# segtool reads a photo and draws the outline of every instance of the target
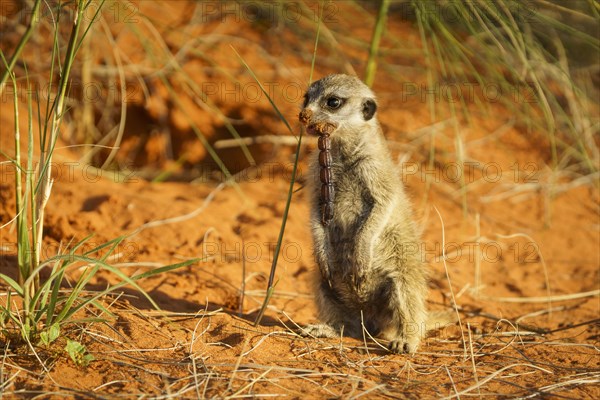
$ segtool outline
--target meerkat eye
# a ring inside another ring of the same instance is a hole
[[[339,98],[335,97],[331,96],[333,97],[329,97],[326,101],[326,105],[330,108],[332,109],[336,109],[338,108],[342,105],[343,101]]]

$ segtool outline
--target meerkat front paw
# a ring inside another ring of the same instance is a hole
[[[338,337],[339,333],[336,329],[331,326],[327,324],[310,324],[300,330],[300,335],[305,336],[309,336],[321,338],[331,338]]]
[[[325,249],[321,249],[318,251],[316,251],[316,261],[320,271],[323,282],[328,282],[331,287],[332,272],[328,261],[331,257]]]
[[[357,256],[354,262],[352,270],[350,271],[352,278],[353,283],[356,288],[360,288],[367,277],[368,274],[371,269],[371,261],[370,257],[364,256],[359,257]]]

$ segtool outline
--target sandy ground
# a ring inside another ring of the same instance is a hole
[[[450,310],[455,298],[461,324],[440,330],[423,342],[419,352],[412,356],[390,354],[368,338],[327,340],[297,337],[295,327],[316,321],[311,289],[315,271],[308,221],[309,206],[304,184],[308,178],[307,154],[315,148],[314,141],[306,139],[277,269],[275,294],[260,326],[252,325],[262,303],[286,200],[294,147],[271,143],[249,146],[259,165],[248,170],[240,150],[221,150],[219,154],[236,175],[235,184],[219,185],[214,167],[191,128],[191,120],[199,124],[212,143],[229,136],[221,120],[208,109],[199,107],[187,94],[181,94],[183,113],[164,86],[154,79],[149,101],[131,103],[119,163],[137,168],[132,174],[100,173],[84,165],[64,134],[55,157],[55,183],[47,209],[43,254],[49,258],[62,248],[93,234],[84,247],[89,249],[119,236],[128,235],[108,260],[129,275],[197,257],[203,259],[189,266],[139,282],[160,308],[160,312],[131,288],[102,300],[112,315],[104,315],[106,322],[69,325],[51,348],[35,345],[37,358],[28,346],[15,346],[0,334],[3,351],[0,390],[6,399],[44,394],[43,398],[129,398],[264,397],[278,394],[292,398],[383,397],[397,398],[497,396],[600,398],[599,311],[600,220],[598,186],[589,180],[577,180],[548,168],[547,144],[512,121],[510,112],[493,102],[486,114],[471,106],[471,119],[457,118],[466,165],[457,158],[456,131],[451,121],[433,125],[426,105],[419,96],[398,99],[407,86],[388,78],[382,69],[374,84],[380,103],[379,117],[424,235],[419,251],[431,273],[429,309]],[[233,73],[243,86],[222,89],[228,82],[204,61],[194,58],[183,64],[188,74],[216,89],[210,97],[227,115],[244,121],[238,126],[241,136],[289,134],[265,100],[248,102],[252,81],[228,46],[232,43],[262,79],[290,89],[287,99],[276,89],[276,101],[298,134],[297,114],[302,95],[291,91],[308,84],[312,39],[296,41],[297,49],[288,48],[293,33],[281,29],[278,39],[269,39],[255,26],[244,40],[228,36],[249,23],[210,21],[185,34],[206,35],[207,42],[197,44],[217,65]],[[15,216],[13,171],[3,165],[0,187],[0,226]],[[10,226],[0,230],[2,273],[16,278],[15,235]],[[78,367],[61,351],[67,338],[79,340],[96,359],[87,367]],[[144,13],[159,19],[164,35],[175,44],[182,33],[167,30],[170,23],[184,24],[185,13],[164,15],[157,6],[145,5]],[[12,153],[12,102],[0,103],[1,146],[4,152]],[[391,21],[388,28],[396,36],[418,44],[418,33],[407,23]],[[339,68],[326,59],[338,50],[323,45],[322,65],[317,64],[315,79]],[[100,271],[88,289],[97,291],[118,280],[114,275]],[[352,8],[338,13],[336,29],[342,33],[357,16]],[[360,72],[367,55],[351,49],[344,54]],[[173,172],[165,182],[153,183],[145,179],[167,169]],[[435,136],[436,164],[428,167],[431,136]],[[139,62],[142,51],[136,47],[127,52],[131,62]],[[452,114],[440,103],[438,121],[448,121]],[[117,37],[120,47],[134,41],[126,31]],[[414,68],[408,70],[415,83],[425,78]],[[355,36],[367,41],[370,29],[358,30]],[[72,271],[65,287],[84,271],[80,269]],[[101,46],[92,53],[100,58]],[[142,94],[132,89],[132,99]]]

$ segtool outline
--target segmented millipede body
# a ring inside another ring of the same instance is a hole
[[[323,226],[327,226],[333,218],[334,212],[333,206],[334,202],[334,190],[332,172],[331,166],[332,162],[330,134],[336,129],[336,125],[329,122],[318,122],[308,126],[318,135],[319,161],[320,170],[319,170],[321,186],[320,200],[321,218],[321,222]],[[299,117],[300,122],[306,125],[309,125],[313,112],[309,109],[305,108],[300,112]]]
[[[319,156],[321,191],[320,203],[321,213],[321,222],[323,226],[327,226],[332,219],[334,212],[333,205],[335,193],[332,177],[331,163],[332,163],[331,149],[330,136],[328,132],[319,132],[318,147],[320,151]]]

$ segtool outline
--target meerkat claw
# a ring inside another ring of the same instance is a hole
[[[368,269],[365,269],[357,265],[356,264],[354,268],[351,272],[351,281],[356,289],[359,289],[367,279],[367,273]]]
[[[330,269],[327,267],[321,269],[321,274],[323,281],[325,281],[329,282],[329,286],[331,287],[331,279],[332,275]]]
[[[401,339],[391,340],[388,346],[389,351],[396,354],[413,354],[417,352],[418,344],[408,341]]]
[[[388,348],[390,352],[397,354],[400,354],[406,352],[406,348],[405,350],[406,345],[403,341],[399,340],[392,340],[389,344]]]
[[[356,273],[353,276],[353,280],[354,286],[357,290],[358,289],[362,286],[364,280],[364,276],[361,274]]]

